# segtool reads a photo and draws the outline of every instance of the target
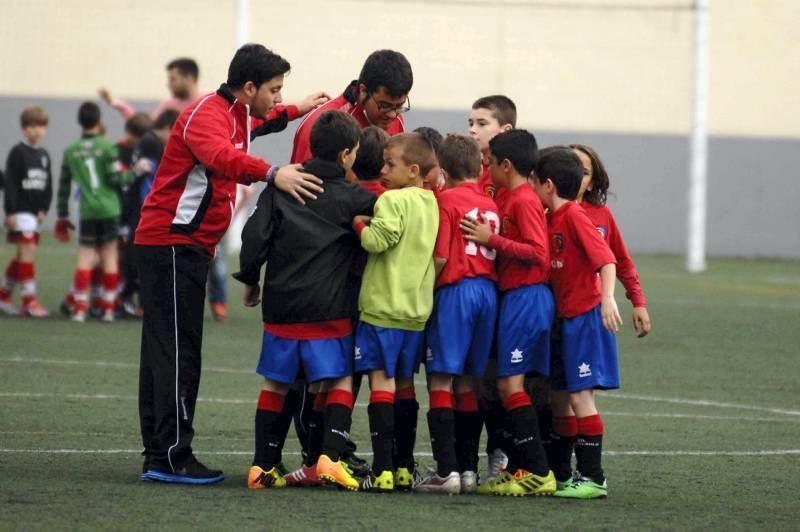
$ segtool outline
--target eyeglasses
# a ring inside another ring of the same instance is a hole
[[[370,92],[369,98],[371,98],[375,104],[379,112],[383,114],[388,114],[393,113],[396,115],[402,114],[407,112],[411,109],[410,98],[407,96],[405,101],[401,104],[398,107],[391,103],[376,100]]]

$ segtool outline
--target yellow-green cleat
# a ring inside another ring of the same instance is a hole
[[[286,488],[286,482],[276,467],[274,467],[267,471],[258,466],[252,466],[249,471],[247,483],[249,489]]]
[[[379,493],[388,493],[393,492],[395,487],[394,476],[391,471],[386,470],[376,477],[372,472],[361,482],[361,491],[369,491]]]
[[[328,456],[323,454],[319,459],[316,466],[316,473],[320,479],[329,483],[337,485],[351,491],[359,491],[359,483],[346,463],[340,460],[335,462],[331,460]]]
[[[412,489],[415,482],[416,482],[418,476],[416,469],[412,469],[401,467],[395,471],[394,480],[394,488],[400,491],[408,491]]]
[[[477,488],[476,493],[480,495],[488,495],[495,494],[499,488],[513,479],[513,475],[506,470],[502,469],[497,477],[485,483],[479,484]]]
[[[556,491],[556,480],[552,471],[548,471],[548,475],[542,476],[536,475],[523,469],[519,469],[510,481],[503,484],[494,492],[498,495],[507,496],[548,496],[553,495]]]
[[[601,484],[589,478],[582,477],[574,480],[571,484],[564,487],[556,491],[554,495],[556,497],[580,499],[588,499],[605,498],[608,494],[607,484],[605,478]]]

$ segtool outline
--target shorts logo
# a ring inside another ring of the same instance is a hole
[[[559,253],[563,251],[563,234],[559,233],[554,233],[551,237],[550,245],[551,247],[551,252],[555,253]]]
[[[432,351],[430,347],[428,347],[426,353],[426,360],[428,361],[432,361],[434,357]]]
[[[523,360],[523,352],[521,351],[517,348],[515,348],[515,350],[511,352],[511,357],[510,361],[512,364],[517,363],[521,363]]]
[[[583,378],[588,377],[592,375],[591,369],[589,364],[588,364],[584,362],[578,367],[579,373],[579,377]]]
[[[355,349],[354,359],[356,360],[360,360],[362,356],[360,347],[356,346]]]
[[[606,240],[607,236],[607,230],[606,226],[602,225],[598,226],[596,226],[597,231],[598,231],[604,240]]]

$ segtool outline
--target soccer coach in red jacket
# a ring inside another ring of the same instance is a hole
[[[216,246],[230,224],[236,196],[236,185],[264,181],[293,195],[298,201],[322,191],[316,177],[299,172],[296,166],[276,167],[248,154],[255,128],[281,130],[286,123],[327,100],[325,93],[312,94],[298,106],[280,106],[283,80],[290,67],[287,61],[259,44],[246,44],[238,50],[230,63],[227,81],[215,92],[202,97],[182,112],[171,132],[150,193],[144,203],[135,237],[141,286],[143,317],[139,389],[139,414],[145,456],[142,479],[189,484],[210,484],[224,479],[221,471],[208,469],[195,458],[191,446],[193,434],[192,424],[200,379],[203,314],[208,268]]]

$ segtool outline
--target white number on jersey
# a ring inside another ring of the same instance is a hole
[[[89,172],[90,176],[90,186],[93,191],[97,191],[100,186],[99,179],[94,158],[88,158],[84,160],[85,164]]]
[[[496,250],[488,248],[482,245],[478,246],[476,243],[469,241],[465,247],[465,254],[472,256],[476,256],[479,249],[482,256],[489,260],[495,260],[496,256]],[[490,211],[483,211],[481,214],[483,220],[489,222],[490,226],[495,235],[500,233],[500,219],[497,213]],[[480,221],[478,208],[474,208],[466,213],[465,217],[469,218],[473,220]]]

